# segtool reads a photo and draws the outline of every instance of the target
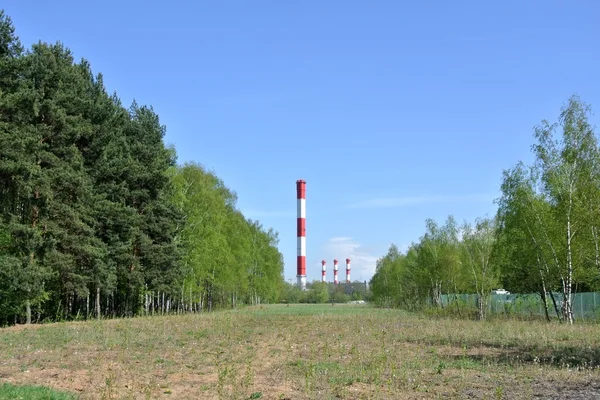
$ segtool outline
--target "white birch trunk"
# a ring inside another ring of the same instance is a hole
[[[95,304],[95,308],[97,321],[101,319],[101,314],[100,289],[98,286],[96,289]]]

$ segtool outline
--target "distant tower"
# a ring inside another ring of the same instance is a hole
[[[339,283],[338,278],[338,260],[336,259],[334,259],[334,284],[338,284]]]
[[[326,282],[326,261],[324,260],[322,260],[322,282]]]
[[[350,283],[350,260],[348,257],[346,260],[346,283]]]
[[[296,183],[297,195],[297,284],[301,290],[306,290],[306,227],[305,223],[306,217],[306,182],[302,180],[298,180]]]

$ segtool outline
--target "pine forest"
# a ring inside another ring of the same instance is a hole
[[[123,105],[117,95],[107,93],[101,73],[94,73],[86,59],[76,61],[69,49],[60,43],[51,44],[39,42],[26,49],[21,45],[9,16],[0,10],[0,325],[76,319],[116,317],[173,312],[193,312],[237,305],[276,301],[283,285],[283,259],[277,248],[278,234],[245,217],[236,207],[236,195],[212,172],[195,163],[176,164],[176,150],[164,144],[165,128],[151,107],[137,104]]]

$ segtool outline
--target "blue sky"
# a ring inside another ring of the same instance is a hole
[[[238,206],[246,215],[279,232],[286,279],[296,281],[296,179],[307,180],[307,280],[320,279],[320,260],[327,260],[329,281],[334,259],[352,258],[352,279],[370,280],[376,261],[393,242],[403,249],[423,235],[426,217],[443,222],[450,213],[460,222],[495,213],[502,171],[520,160],[531,162],[532,128],[543,119],[555,120],[570,95],[577,93],[596,110],[600,108],[600,55],[598,51],[600,2],[594,1],[386,1],[318,0],[290,1],[105,1],[101,2],[4,0],[1,6],[12,19],[25,45],[38,41],[63,42],[77,57],[89,60],[94,71],[103,73],[108,91],[116,91],[127,106],[134,98],[140,104],[152,105],[167,128],[166,143],[175,144],[180,162],[195,161],[216,172],[239,197]]]

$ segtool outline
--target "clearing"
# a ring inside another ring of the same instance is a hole
[[[214,399],[422,399],[449,398],[472,399],[600,399],[600,326],[591,324],[567,325],[541,322],[496,320],[483,322],[428,317],[396,310],[378,309],[365,305],[328,305],[268,305],[204,314],[63,323],[0,329],[0,383],[39,385],[70,392],[80,399]]]

